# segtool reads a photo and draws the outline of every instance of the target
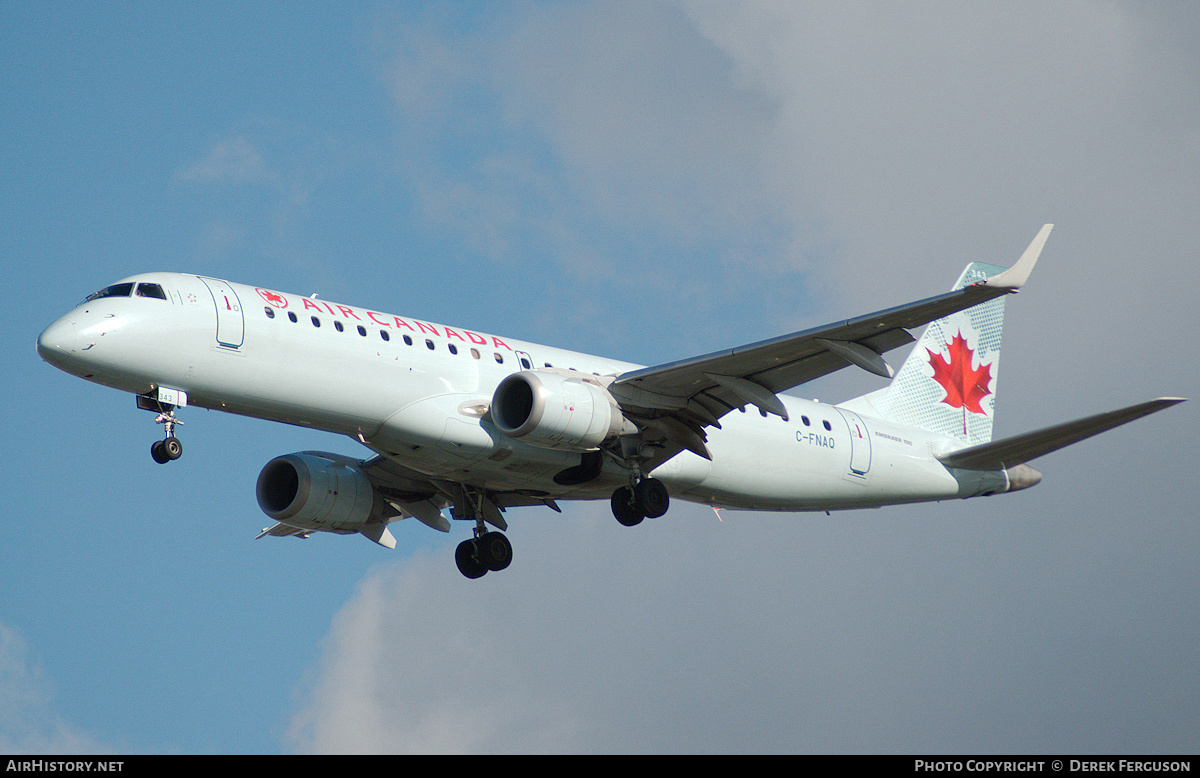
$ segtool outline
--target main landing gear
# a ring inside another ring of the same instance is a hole
[[[645,477],[634,480],[632,485],[619,488],[613,493],[611,500],[612,511],[618,522],[625,526],[635,526],[645,518],[657,518],[665,514],[669,506],[669,494],[664,484],[657,479]]]
[[[488,530],[485,521],[500,530],[507,530],[507,525],[500,510],[483,489],[464,485],[454,491],[452,514],[454,518],[471,519],[475,522],[473,537],[459,544],[455,552],[455,560],[460,572],[468,579],[478,579],[489,571],[496,572],[506,569],[512,561],[512,546],[503,531]]]
[[[461,573],[468,579],[478,579],[490,571],[499,571],[508,567],[512,560],[512,547],[506,536],[501,531],[484,531],[481,522],[476,528],[473,537],[459,544],[455,553],[455,561]]]

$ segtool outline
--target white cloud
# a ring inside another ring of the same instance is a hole
[[[464,596],[462,578],[443,555],[437,558],[419,557],[399,567],[386,567],[367,577],[350,603],[340,612],[326,641],[326,653],[305,711],[294,719],[288,738],[298,750],[321,753],[442,753],[503,751],[516,739],[518,750],[576,750],[578,743],[572,701],[558,698],[548,687],[550,676],[527,664],[537,656],[532,649],[541,638],[523,634],[522,624],[530,608],[540,612],[540,604],[530,602],[516,608],[500,605],[493,587],[479,599]]]
[[[639,233],[665,234],[684,244],[768,222],[774,211],[772,192],[762,190],[761,148],[768,136],[777,106],[760,90],[750,90],[732,80],[731,62],[716,48],[704,45],[687,19],[667,5],[616,3],[597,14],[594,8],[559,8],[534,16],[511,37],[498,55],[501,71],[497,80],[509,121],[545,136],[574,193],[607,220]]]
[[[269,170],[261,153],[249,139],[239,136],[218,141],[205,157],[178,173],[176,177],[180,181],[201,182],[262,183],[274,181],[275,177]]]
[[[1075,205],[1083,176],[1107,182],[1128,125],[1123,115],[1138,86],[1131,62],[1136,33],[1119,6],[1081,2],[1044,5],[1014,13],[1008,4],[773,3],[745,6],[717,3],[684,5],[708,38],[731,56],[744,80],[762,85],[781,105],[774,147],[767,152],[793,211],[819,214],[842,246],[837,256],[841,278],[854,278],[892,262],[903,263],[924,285],[929,269],[967,250],[979,251],[1019,226],[1033,233],[1042,221],[1061,221]]]
[[[70,754],[111,753],[112,749],[103,745],[91,735],[65,720],[54,710],[52,688],[38,664],[30,657],[26,641],[16,629],[0,622],[0,752],[12,754]]]
[[[407,185],[415,191],[431,232],[456,236],[470,252],[530,279],[528,304],[544,308],[537,317],[567,316],[600,298],[619,297],[626,306],[666,306],[685,313],[718,304],[721,296],[750,295],[746,279],[791,274],[805,264],[780,250],[791,241],[777,192],[763,170],[762,146],[771,130],[774,105],[762,93],[733,82],[729,59],[699,36],[683,14],[668,4],[613,3],[513,10],[502,23],[461,35],[428,21],[394,34],[397,49],[390,71],[400,129],[397,157]],[[715,323],[698,319],[688,329],[711,331]]]

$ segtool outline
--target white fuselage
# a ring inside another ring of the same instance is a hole
[[[496,491],[529,490],[562,499],[601,499],[627,481],[627,474],[608,462],[601,476],[580,486],[555,485],[553,475],[579,463],[579,453],[532,445],[503,435],[486,414],[498,382],[521,370],[568,370],[601,378],[636,369],[637,365],[366,309],[184,274],[154,273],[127,278],[124,283],[158,285],[164,297],[108,296],[85,302],[48,327],[39,340],[39,353],[57,367],[101,384],[142,395],[165,389],[186,392],[188,404],[345,434],[422,474]],[[824,510],[963,497],[1007,489],[1004,472],[964,473],[947,469],[932,456],[963,444],[913,428],[900,427],[832,405],[783,396],[790,420],[764,415],[752,406],[723,416],[720,428],[708,430],[712,462],[685,450],[652,472],[676,498],[724,507],[770,510]]]

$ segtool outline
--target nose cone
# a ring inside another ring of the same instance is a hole
[[[52,323],[37,339],[37,351],[44,360],[53,365],[65,369],[66,364],[75,353],[76,331],[73,323],[64,318]]]

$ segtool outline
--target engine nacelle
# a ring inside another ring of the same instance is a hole
[[[524,371],[510,375],[501,381],[496,390],[490,407],[493,424],[506,435],[540,447],[584,451],[593,449],[631,425],[623,416],[616,402],[606,389],[582,379],[544,371]]]
[[[286,454],[272,460],[261,470],[255,491],[260,508],[271,518],[291,526],[307,529],[340,532],[355,532],[372,517],[376,503],[376,493],[370,481],[358,466],[359,462],[339,455],[316,452]]]

